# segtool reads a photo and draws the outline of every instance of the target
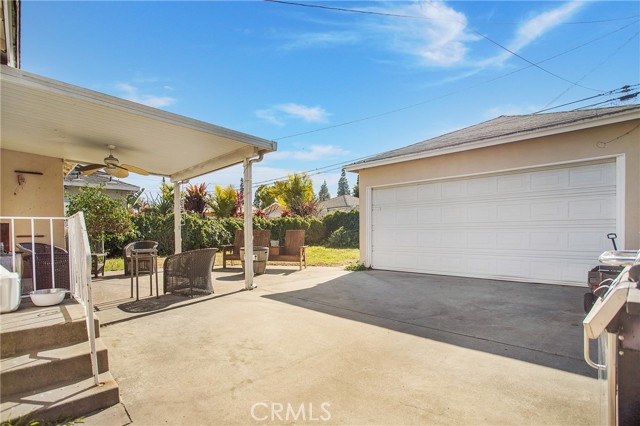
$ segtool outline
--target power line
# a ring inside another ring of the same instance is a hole
[[[637,32],[629,38],[615,50],[612,52],[604,59],[581,77],[578,81],[582,81],[594,72],[608,61],[620,51],[635,38],[636,38],[640,32]],[[571,85],[563,91],[546,104],[543,108],[546,108],[553,104],[555,101],[559,99],[568,92],[574,87],[574,85]]]
[[[577,100],[553,107],[537,111],[531,114],[538,114],[563,107],[606,96],[616,95],[620,94],[621,96],[596,103],[578,108],[575,110],[583,109],[595,106],[618,101],[627,101],[638,96],[640,92],[636,91],[632,93],[631,91],[640,87],[640,82],[639,84],[628,85],[599,94]],[[345,165],[380,155],[376,153],[364,157],[356,158],[301,172],[293,172],[296,173],[305,173],[310,176],[328,173],[328,172],[342,169]],[[251,186],[256,187],[261,185],[273,183],[287,178],[286,175],[281,177],[256,182]],[[517,120],[520,116],[514,116],[512,120]]]
[[[369,11],[357,9],[350,9],[321,5],[295,2],[280,0],[263,0],[267,2],[296,6],[329,10],[343,12],[392,17],[405,18],[421,20],[429,20],[451,22],[460,22],[459,20],[440,18],[433,18],[422,16],[399,14],[384,12]],[[563,25],[588,24],[609,22],[633,19],[637,18],[640,15],[631,15],[631,16],[598,20],[565,22],[561,23]],[[485,21],[486,24],[507,25],[519,24],[521,22],[497,21]]]
[[[357,9],[351,9],[334,7],[328,6],[299,3],[280,0],[266,0],[264,1],[294,6],[313,8],[342,12],[363,14],[384,16],[389,17],[414,19],[433,20],[432,18],[409,15],[380,12],[369,11]],[[553,72],[542,67],[510,49],[493,39],[470,26],[466,23],[458,20],[453,20],[453,22],[457,22],[464,25],[468,29],[475,34],[486,40],[514,56],[526,62],[544,72],[560,80],[576,85],[585,89],[598,92],[600,90],[581,85],[565,78]]]
[[[373,115],[367,116],[344,122],[311,130],[288,135],[273,139],[278,141],[332,129],[342,127],[353,124],[378,118],[421,106],[463,92],[473,89],[509,76],[528,69],[532,67],[532,65],[527,66],[493,78],[458,89],[446,93],[423,101]],[[635,24],[640,21],[636,21],[623,26],[601,36],[595,38],[545,59],[538,62],[540,64],[554,59],[584,47],[625,29]]]

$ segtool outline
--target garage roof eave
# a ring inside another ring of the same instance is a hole
[[[636,106],[625,111],[615,114],[572,123],[537,129],[495,137],[476,140],[438,148],[427,148],[421,151],[404,154],[393,155],[393,151],[389,152],[387,157],[384,153],[375,156],[370,160],[365,160],[347,165],[344,170],[351,172],[356,172],[360,170],[427,158],[439,156],[482,148],[492,146],[516,142],[581,130],[633,120],[640,120],[640,108]],[[475,125],[461,130],[472,129]],[[403,150],[407,147],[398,149]]]

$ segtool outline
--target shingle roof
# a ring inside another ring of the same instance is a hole
[[[359,206],[359,198],[348,195],[344,195],[342,196],[338,196],[325,201],[319,202],[320,206],[325,208],[329,210],[340,208],[351,208]]]
[[[73,171],[66,176],[64,180],[64,187],[85,187],[87,184],[92,187],[104,184],[106,189],[111,190],[118,190],[123,191],[136,192],[140,190],[140,187],[112,178],[112,176],[102,172],[98,172],[88,175],[81,175],[77,172]]]
[[[640,111],[640,105],[634,104],[625,106],[550,113],[510,116],[503,116],[430,139],[398,149],[388,151],[349,165],[349,167],[397,157],[455,147],[477,142],[511,136],[526,139],[528,134],[532,134],[539,131],[548,130],[586,122],[593,120],[635,111]]]

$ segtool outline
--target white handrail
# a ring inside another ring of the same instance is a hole
[[[35,235],[35,220],[49,220],[51,269],[52,279],[52,287],[56,287],[54,240],[54,221],[61,221],[64,225],[68,248],[69,270],[69,291],[73,298],[84,307],[86,324],[89,343],[93,376],[95,385],[100,385],[97,358],[94,313],[91,272],[91,251],[83,213],[79,212],[70,217],[29,217],[1,216],[0,221],[9,221],[11,225],[12,263],[13,272],[17,271],[15,248],[15,222],[19,220],[29,221],[31,234],[30,239],[33,248],[32,257],[32,279],[34,290],[37,290]],[[40,256],[47,256],[41,252]]]

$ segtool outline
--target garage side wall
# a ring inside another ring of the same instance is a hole
[[[467,151],[360,170],[360,253],[361,261],[367,262],[368,233],[367,228],[370,219],[369,202],[370,188],[392,185],[496,172],[524,168],[541,167],[562,163],[586,161],[607,157],[624,155],[625,173],[624,197],[625,201],[625,249],[640,249],[640,127],[640,119],[625,122],[550,136]]]

